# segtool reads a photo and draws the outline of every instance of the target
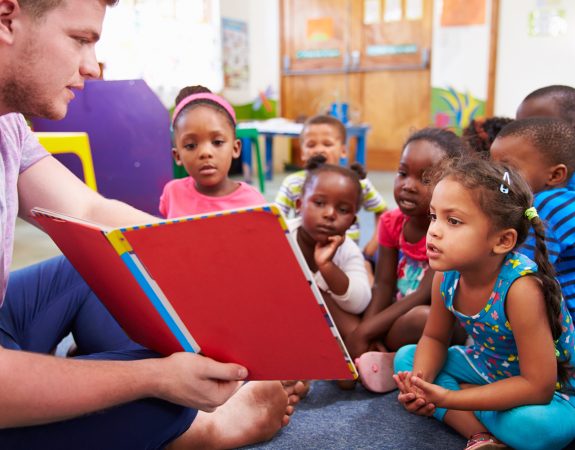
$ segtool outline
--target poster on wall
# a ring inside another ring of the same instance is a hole
[[[567,14],[562,0],[538,0],[535,9],[529,12],[528,23],[528,35],[532,37],[555,37],[567,34]]]
[[[402,5],[402,0],[386,0],[385,2],[384,17],[383,15],[384,22],[392,22],[401,21],[403,16]]]
[[[363,23],[366,25],[372,24],[376,24],[380,23],[381,11],[381,5],[380,0],[364,0],[364,8]]]
[[[485,116],[488,87],[489,49],[491,27],[485,17],[490,17],[491,0],[445,0],[434,4],[433,40],[431,70],[431,120],[434,125],[440,127],[449,127],[458,132],[462,131],[471,121]]]
[[[486,0],[443,0],[443,7],[441,17],[441,26],[445,27],[452,26],[458,26],[481,25],[485,24],[486,16]]]
[[[167,107],[172,107],[176,95],[182,87],[192,84],[201,84],[215,91],[221,91],[223,82],[221,55],[220,18],[217,0],[173,0],[166,2],[166,8],[158,9],[158,2],[154,0],[123,0],[115,7],[108,10],[104,21],[102,37],[98,45],[98,57],[105,67],[104,78],[108,80],[144,79]]]
[[[248,26],[246,22],[234,19],[222,18],[222,42],[223,50],[222,54],[224,78],[224,87],[234,89],[249,89],[249,55]]]

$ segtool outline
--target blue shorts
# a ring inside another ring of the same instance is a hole
[[[78,347],[78,358],[96,360],[132,360],[158,357],[159,355],[131,341],[67,260],[62,257],[58,257],[11,273],[3,306],[0,310],[0,345],[5,348],[42,353],[50,353],[64,337],[71,332]],[[198,411],[155,399],[143,399],[99,412],[69,420],[44,425],[0,430],[0,449],[150,449],[163,448],[189,428]]]

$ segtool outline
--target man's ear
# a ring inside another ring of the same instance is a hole
[[[20,14],[20,7],[17,0],[0,0],[0,41],[8,44],[12,44],[14,36],[13,33],[13,22],[14,18]]]
[[[183,164],[179,156],[179,153],[175,147],[173,147],[172,150],[172,155],[176,165],[181,166]]]
[[[568,170],[565,164],[558,164],[549,168],[548,179],[546,183],[547,186],[553,187],[562,185],[566,183],[568,178]]]
[[[496,239],[492,251],[495,254],[505,254],[511,251],[515,247],[517,240],[517,232],[514,228],[510,228],[501,231],[496,234]]]

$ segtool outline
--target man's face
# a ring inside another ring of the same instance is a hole
[[[99,69],[95,54],[95,45],[100,35],[106,7],[102,0],[65,0],[60,6],[48,12],[41,19],[34,19],[22,11],[12,20],[13,41],[9,47],[5,44],[2,58],[9,58],[2,63],[3,68],[0,78],[0,107],[3,112],[15,112],[57,120],[63,118],[66,114],[69,102],[75,97],[72,90],[83,88],[85,79],[98,77]]]

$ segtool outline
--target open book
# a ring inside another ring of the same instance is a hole
[[[297,244],[290,235],[283,217],[275,205],[269,205],[162,221],[155,223],[114,229],[38,208],[32,210],[35,220],[47,232],[131,338],[142,345],[166,355],[179,351],[199,352],[218,361],[239,363],[248,368],[250,379],[355,379],[357,374]]]

